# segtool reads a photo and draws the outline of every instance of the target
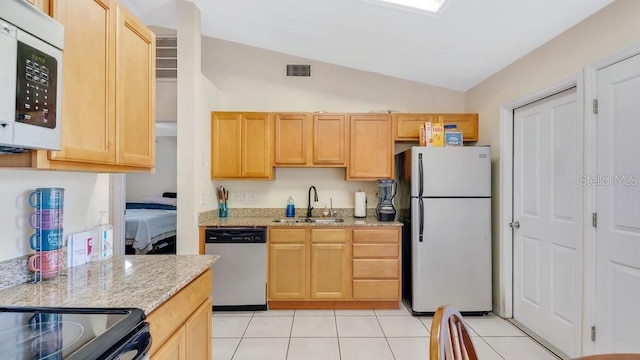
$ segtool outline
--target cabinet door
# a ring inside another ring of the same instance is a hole
[[[313,120],[313,163],[316,165],[345,165],[346,157],[346,136],[345,115],[314,115]]]
[[[29,3],[36,7],[42,11],[46,14],[51,16],[52,14],[52,8],[49,0],[25,0]]]
[[[185,347],[186,355],[185,359],[202,360],[211,360],[211,348],[212,330],[211,326],[212,312],[212,300],[209,298],[201,305],[185,323],[186,346]]]
[[[395,134],[394,139],[397,141],[419,141],[420,129],[425,122],[437,122],[438,120],[436,115],[428,114],[396,114],[394,121],[394,132]]]
[[[445,125],[450,124],[454,124],[457,126],[457,130],[463,132],[463,141],[478,141],[478,114],[440,114],[438,117],[438,122],[444,123]]]
[[[117,35],[117,81],[116,85],[117,101],[117,156],[116,163],[120,165],[143,167],[155,167],[155,35],[123,8],[118,6]]]
[[[212,161],[211,174],[212,178],[238,178],[241,174],[241,117],[240,113],[226,113],[214,112],[212,115],[212,128],[211,126],[212,149],[211,157]]]
[[[311,267],[310,272],[311,294],[311,299],[324,299],[347,300],[349,297],[349,285],[351,280],[349,272],[349,251],[347,243],[311,243]]]
[[[362,180],[373,180],[393,177],[393,162],[394,150],[392,134],[392,126],[391,115],[387,114],[369,114],[365,115],[350,115],[350,141],[349,145],[350,153],[347,176],[347,179]]]
[[[116,155],[115,148],[116,129],[115,124],[115,48],[116,2],[111,0],[79,0],[56,2],[55,16],[65,27],[65,44],[63,69],[62,115],[63,119],[61,138],[62,147],[60,151],[49,152],[49,159],[102,164],[115,164]]]
[[[272,140],[272,133],[270,117],[270,113],[246,113],[242,115],[242,148],[241,152],[242,156],[242,165],[241,176],[244,178],[272,178],[272,158],[271,154]]]
[[[186,347],[185,327],[181,326],[158,350],[151,357],[152,360],[183,360],[187,359],[185,345]],[[211,342],[210,338],[208,342]]]
[[[275,144],[274,165],[305,165],[307,162],[308,136],[308,130],[309,123],[307,114],[274,114],[275,130]]]
[[[304,243],[297,243],[281,244],[269,244],[269,300],[302,300],[306,298],[307,278],[307,274],[306,247]]]

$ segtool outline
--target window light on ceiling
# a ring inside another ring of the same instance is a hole
[[[437,14],[443,9],[445,5],[449,0],[372,0],[372,1],[384,4],[406,8],[413,10],[425,11],[433,14]]]

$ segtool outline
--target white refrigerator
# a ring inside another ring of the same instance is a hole
[[[413,314],[432,314],[441,305],[451,305],[466,314],[480,314],[492,311],[491,221],[491,165],[490,148],[483,146],[463,147],[414,147],[396,156],[396,180],[399,186],[399,220],[404,223],[403,238],[403,299],[409,304]]]

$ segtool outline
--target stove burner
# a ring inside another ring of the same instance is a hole
[[[62,351],[73,345],[84,333],[84,327],[80,324],[76,322],[58,320],[41,322],[32,320],[34,317],[43,314],[37,314],[29,320],[30,324],[28,325],[13,328],[0,332],[0,348],[9,352],[2,355],[4,357],[19,359],[27,355],[31,356],[31,359],[62,359]]]

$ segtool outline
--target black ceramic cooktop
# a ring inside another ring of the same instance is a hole
[[[126,338],[131,331],[144,319],[144,311],[137,309],[102,309],[80,308],[40,308],[18,307],[0,307],[0,359],[60,359],[81,360],[99,359],[119,342]]]

